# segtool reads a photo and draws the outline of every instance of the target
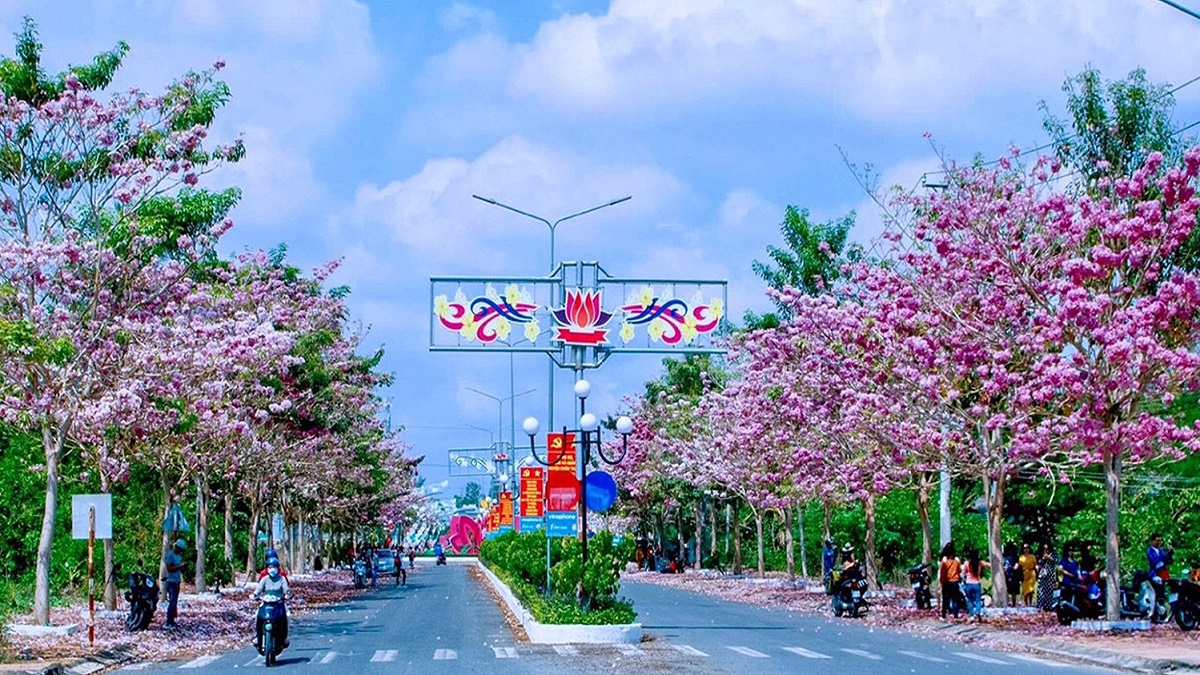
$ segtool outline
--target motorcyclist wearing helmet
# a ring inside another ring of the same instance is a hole
[[[270,548],[266,550],[265,559],[265,566],[259,573],[258,577],[259,583],[268,576],[268,569],[273,562],[278,567],[282,576],[288,580],[288,571],[281,566],[279,558],[275,549]]]
[[[285,604],[285,613],[281,620],[282,624],[280,634],[285,648],[291,644],[288,638],[288,624],[286,612],[286,601],[290,599],[291,595],[290,585],[287,578],[283,575],[277,558],[268,560],[266,568],[266,576],[259,583],[252,596],[255,600],[260,600],[268,595],[281,597]],[[261,635],[262,627],[260,619],[257,629],[257,635]]]
[[[842,549],[842,579],[852,578],[856,574],[861,574],[859,564],[854,555],[854,546],[847,542]]]

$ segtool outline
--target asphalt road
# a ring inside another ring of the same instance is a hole
[[[648,638],[638,645],[533,645],[516,641],[492,595],[469,574],[468,565],[453,563],[444,567],[426,566],[410,577],[409,587],[382,586],[348,603],[305,617],[292,625],[291,646],[278,660],[279,673],[397,673],[615,673],[835,673],[843,675],[894,673],[951,673],[969,675],[1009,671],[1073,675],[1111,672],[1000,652],[984,651],[955,643],[918,639],[903,633],[864,627],[856,622],[765,609],[649,584],[626,583],[622,593],[634,601]],[[240,673],[265,666],[247,639],[246,648],[185,661],[128,663],[122,670],[195,672],[207,675]]]

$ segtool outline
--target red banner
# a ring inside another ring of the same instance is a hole
[[[547,437],[547,453],[549,462],[547,484],[547,510],[553,512],[567,512],[576,510],[579,498],[579,482],[576,476],[577,451],[574,434],[550,433]]]
[[[499,501],[499,527],[513,527],[514,523],[513,494],[509,491],[500,492]]]
[[[522,467],[520,471],[519,496],[520,502],[520,517],[543,517],[543,488],[544,470],[539,467]]]

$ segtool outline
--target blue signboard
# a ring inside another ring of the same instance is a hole
[[[549,512],[547,520],[548,536],[553,537],[576,536],[578,532],[577,527],[577,519],[576,512]]]
[[[586,505],[590,510],[602,513],[608,511],[615,503],[617,496],[617,487],[615,481],[611,475],[603,471],[592,471],[586,475]]]
[[[545,529],[544,519],[539,517],[519,517],[519,528],[521,533],[530,532]]]

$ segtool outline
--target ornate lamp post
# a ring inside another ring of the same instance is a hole
[[[577,433],[581,441],[581,454],[576,463],[576,472],[579,485],[578,509],[579,513],[582,563],[585,575],[588,557],[587,496],[587,473],[593,458],[592,449],[596,450],[596,458],[604,464],[615,465],[621,462],[627,454],[628,436],[633,431],[633,421],[627,416],[619,417],[615,426],[622,439],[620,454],[610,458],[603,448],[602,428],[596,415],[586,411],[586,400],[592,387],[587,380],[579,379],[574,386],[574,392],[580,403],[579,427],[575,430],[563,429],[563,434]],[[532,416],[523,421],[523,429],[530,438],[530,452],[536,461],[548,467],[558,464],[566,456],[566,452],[560,452],[556,458],[550,458],[548,450],[545,459],[537,455],[534,439],[540,427],[539,421]],[[581,604],[586,611],[590,603],[582,584],[579,589]],[[547,590],[549,585],[550,550],[548,537],[547,542]]]

